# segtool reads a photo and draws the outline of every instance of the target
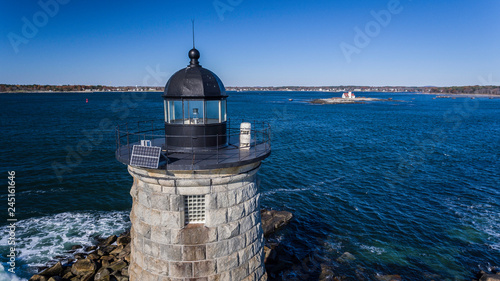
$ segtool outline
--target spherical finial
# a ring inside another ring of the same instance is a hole
[[[188,54],[191,61],[190,65],[199,65],[198,59],[200,58],[200,52],[196,49],[194,48],[190,50]]]

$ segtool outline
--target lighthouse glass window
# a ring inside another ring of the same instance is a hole
[[[184,198],[185,220],[185,224],[194,223],[205,223],[205,195],[185,195]]]
[[[220,119],[219,108],[220,102],[221,101],[217,100],[206,101],[206,109],[207,113],[206,118],[208,124],[213,123],[220,123]]]
[[[185,100],[184,103],[184,124],[194,124],[192,125],[200,124],[204,124],[204,102],[200,100]]]
[[[181,100],[177,100],[175,101],[168,101],[168,123],[178,123],[182,124],[183,122],[183,111],[182,102]]]

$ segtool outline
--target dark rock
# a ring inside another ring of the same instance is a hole
[[[100,245],[104,247],[104,246],[108,246],[112,244],[117,240],[117,236],[116,235],[112,235],[110,236],[100,243]]]
[[[100,259],[100,255],[98,255],[98,254],[94,252],[94,253],[89,254],[86,258],[90,260],[95,260],[93,261]]]
[[[324,264],[321,264],[321,272],[319,277],[319,281],[329,281],[334,280],[335,274],[332,267],[328,265]]]
[[[61,276],[63,276],[67,274],[68,272],[71,273],[71,266],[66,266],[63,271],[60,275]]]
[[[80,259],[84,259],[85,257],[85,255],[80,253],[78,254],[76,254],[74,255],[75,259],[78,259],[76,260]]]
[[[79,276],[83,276],[82,278],[90,274],[94,275],[97,268],[96,264],[92,261],[88,259],[80,259],[72,266],[71,271],[74,275]]]
[[[108,255],[115,249],[116,249],[117,246],[113,245],[107,245],[109,246],[102,247],[97,250],[97,254],[101,256]]]
[[[110,279],[110,273],[111,273],[109,269],[102,267],[104,268],[99,269],[95,275],[94,278],[95,281],[109,281]]]
[[[96,272],[90,272],[84,275],[84,276],[80,278],[80,281],[89,281],[93,280],[95,273]]]
[[[266,246],[264,246],[264,251],[265,255],[264,259],[264,263],[267,263],[274,259],[271,256],[272,253],[275,253],[272,249]]]
[[[129,236],[120,236],[117,240],[117,245],[121,245],[125,246],[129,244],[131,240],[131,237]]]
[[[85,250],[86,251],[88,252],[93,251],[97,249],[97,246],[88,246],[90,247],[86,247]]]
[[[100,258],[102,267],[108,267],[108,265],[114,261],[114,257],[112,256],[104,256]]]
[[[129,281],[129,277],[125,276],[121,275],[123,274],[117,273],[115,273],[111,275],[112,279],[113,277],[118,281]]]
[[[128,270],[129,267],[128,266],[124,268],[121,270],[121,275],[127,277],[127,279],[129,275]]]
[[[63,278],[64,279],[69,280],[74,277],[76,276],[74,275],[71,271],[66,273],[62,276]]]
[[[47,278],[45,276],[39,275],[34,275],[28,280],[31,281],[47,281]]]
[[[480,281],[500,281],[500,275],[494,274],[483,274],[479,280]]]
[[[79,245],[75,245],[71,247],[71,250],[75,250],[83,248],[83,246]]]
[[[285,225],[293,218],[293,214],[289,212],[285,211],[267,210],[261,210],[262,226],[264,233],[265,237],[266,236],[274,232]]]
[[[58,276],[55,276],[51,277],[47,280],[50,281],[61,281],[63,280],[62,277]]]
[[[112,272],[116,272],[120,271],[124,268],[127,267],[127,263],[126,262],[122,260],[118,260],[110,264],[108,267]]]
[[[59,261],[58,263],[51,267],[45,270],[38,274],[40,275],[48,277],[55,276],[59,276],[63,272],[63,268],[61,263]]]
[[[125,259],[123,258],[128,257],[129,259],[131,250],[131,246],[129,243],[128,245],[124,247],[122,251],[118,254],[117,258],[121,259]]]
[[[376,279],[380,281],[401,281],[402,279],[400,275],[375,275]]]
[[[343,253],[338,259],[337,257],[337,260],[338,262],[342,263],[346,263],[352,261],[356,259],[355,256],[348,252]]]
[[[110,253],[110,255],[114,255],[115,256],[119,254],[124,248],[124,246],[122,245],[117,246],[114,250],[113,249]]]

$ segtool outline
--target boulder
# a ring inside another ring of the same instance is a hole
[[[81,253],[76,254],[74,255],[75,259],[78,259],[76,260],[80,259],[84,259],[85,257],[85,255]]]
[[[90,254],[87,256],[87,259],[92,260],[96,260],[100,259],[100,255],[98,255],[98,254],[94,252]]]
[[[487,273],[483,274],[479,280],[480,281],[500,281],[500,275],[496,274],[485,274]]]
[[[90,272],[81,277],[79,281],[93,281],[94,279],[95,272]]]
[[[109,246],[101,247],[97,250],[97,254],[101,256],[107,255],[111,253],[112,251],[116,249],[117,246],[113,245],[107,245]]]
[[[92,261],[88,259],[80,259],[72,266],[71,271],[74,275],[79,276],[83,276],[82,279],[87,275],[92,274],[92,276],[94,275],[97,267],[95,263]]]
[[[129,268],[128,266],[124,268],[121,270],[121,275],[128,278],[129,276],[128,268]]]
[[[47,278],[44,276],[40,275],[36,274],[38,275],[34,275],[28,280],[31,281],[47,281]]]
[[[111,273],[109,269],[104,267],[100,269],[99,269],[95,275],[94,278],[95,281],[109,281],[110,279],[110,273]]]
[[[129,277],[128,276],[124,276],[120,273],[115,273],[111,275],[112,277],[116,278],[117,281],[129,281]]]
[[[74,277],[75,277],[73,273],[69,272],[65,273],[62,277],[64,278],[62,279],[69,280]]]
[[[71,250],[75,250],[83,248],[81,245],[73,245],[71,248]]]
[[[101,263],[102,267],[106,267],[111,263],[114,261],[114,257],[112,256],[102,256],[100,260],[101,260]]]
[[[111,245],[112,244],[117,240],[117,236],[116,235],[112,235],[110,236],[100,243],[100,245],[104,247],[107,246]]]
[[[48,277],[55,276],[59,276],[63,272],[63,268],[61,263],[59,261],[58,263],[51,267],[47,269],[38,274],[40,275]]]
[[[262,226],[264,233],[265,237],[266,236],[274,232],[285,225],[293,218],[293,214],[289,212],[285,211],[267,210],[263,209],[265,210],[261,210]]]
[[[129,244],[131,240],[131,237],[129,236],[120,236],[117,240],[117,245],[121,245],[125,246]]]
[[[376,279],[380,281],[401,281],[402,279],[403,278],[399,275],[375,275]]]
[[[343,263],[347,263],[356,259],[355,256],[348,252],[344,252],[338,259],[337,257],[337,262]]]
[[[63,281],[62,277],[58,276],[54,276],[52,277],[51,277],[47,280],[50,281]]]
[[[127,267],[127,263],[126,262],[122,260],[118,260],[108,265],[108,267],[112,272],[116,272],[120,271],[124,268]]]
[[[127,245],[126,245],[123,249],[117,256],[117,258],[122,259],[123,259],[130,256],[131,249],[131,245],[129,244]]]
[[[321,272],[319,277],[319,281],[329,281],[334,280],[335,275],[332,267],[328,265],[324,264],[321,264]]]
[[[118,246],[108,254],[113,255],[115,256],[119,254],[124,248],[124,246],[122,245],[120,245]]]

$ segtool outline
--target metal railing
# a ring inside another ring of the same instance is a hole
[[[230,155],[234,155],[237,150],[237,156],[239,161],[246,158],[251,157],[255,158],[270,153],[271,147],[271,133],[269,123],[254,121],[241,121],[252,123],[250,147],[244,148],[240,148],[239,140],[240,136],[240,120],[232,120],[227,121],[227,130],[225,135],[165,135],[165,124],[157,120],[141,121],[134,123],[128,123],[116,126],[115,130],[116,142],[116,158],[123,163],[128,164],[132,150],[133,145],[141,144],[141,140],[150,140],[153,146],[160,146],[167,159],[169,155],[178,154],[189,155],[185,158],[192,157],[193,161],[199,158],[196,156],[205,156],[210,155],[215,156],[216,163],[220,163]],[[199,137],[213,137],[217,139],[217,145],[214,147],[201,147],[193,145],[193,139]],[[167,136],[169,138],[176,138],[191,139],[191,144],[185,144],[182,148],[176,147],[168,147],[165,141]],[[219,144],[219,137],[226,137],[226,143]],[[237,127],[230,126],[236,123]]]

